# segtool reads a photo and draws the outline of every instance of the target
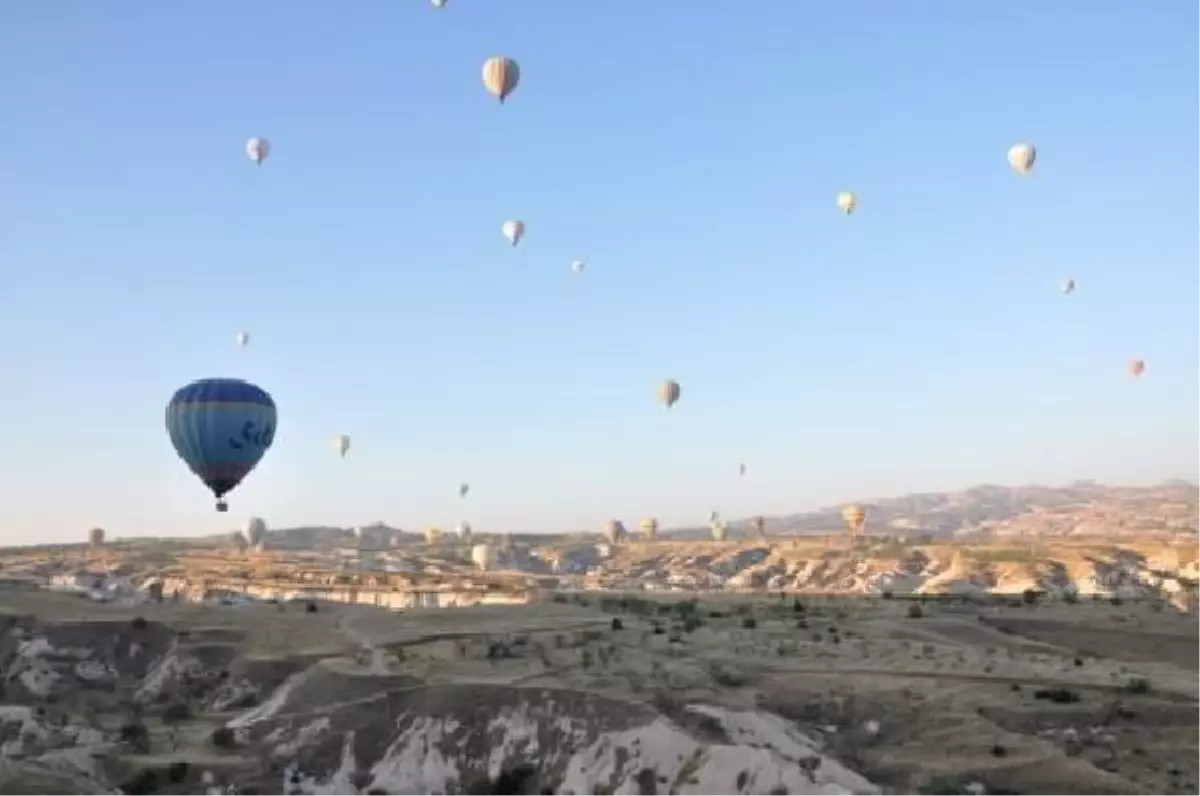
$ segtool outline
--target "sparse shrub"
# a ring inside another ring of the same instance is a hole
[[[725,618],[729,615],[727,613],[717,610],[711,610],[707,613],[710,619],[718,619]]]
[[[1062,599],[1064,603],[1072,605],[1077,604],[1079,600],[1078,593],[1071,589],[1067,589],[1062,594]]]
[[[749,779],[749,772],[744,770],[737,775],[736,782],[738,791],[740,792],[744,791]]]
[[[684,618],[683,631],[690,634],[703,625],[703,620],[698,616],[691,615]]]
[[[752,611],[752,606],[749,604],[743,603],[735,606],[733,612],[737,615],[749,615]]]
[[[558,634],[554,636],[554,646],[558,649],[562,649],[566,644],[566,637],[562,634]]]
[[[741,625],[743,629],[753,629],[757,628],[757,622],[755,618],[750,616],[747,616],[742,618]]]
[[[463,792],[467,794],[480,795],[511,796],[528,792],[530,781],[536,778],[537,770],[534,766],[527,764],[522,764],[502,771],[496,780],[489,782],[486,777],[481,777],[467,784]]]
[[[682,618],[684,618],[695,615],[698,609],[698,603],[695,599],[680,601],[674,605],[675,612]]]
[[[1033,605],[1037,603],[1041,596],[1041,593],[1038,589],[1028,588],[1022,592],[1022,602],[1027,605]]]
[[[170,763],[167,769],[167,781],[172,784],[177,784],[184,781],[187,777],[189,770],[189,764],[183,760]]]
[[[135,720],[123,724],[119,731],[119,736],[122,742],[138,753],[147,754],[150,750],[150,734],[145,724]]]
[[[191,716],[191,711],[186,701],[181,700],[177,700],[170,703],[164,710],[162,716],[162,720],[167,723],[173,723],[188,720]]]
[[[841,637],[835,634],[830,638],[831,642],[835,645],[839,645],[841,642]]]
[[[796,622],[796,629],[806,629],[809,627],[808,622],[806,618],[800,617]]]
[[[1124,691],[1134,694],[1144,694],[1149,693],[1152,689],[1151,683],[1147,678],[1139,677],[1135,677],[1127,681],[1123,686]]]
[[[219,727],[214,729],[210,737],[211,743],[215,748],[223,750],[230,750],[236,748],[237,744],[235,735],[232,729],[225,727]]]
[[[1021,692],[1022,688],[1020,684],[1016,683],[1012,683],[1010,686],[1010,690],[1014,692]]]
[[[552,594],[552,602],[561,604],[565,604],[569,602],[569,599],[567,595],[559,593]]]
[[[314,613],[318,612],[318,607],[316,603],[312,601],[308,601],[305,606],[305,611],[308,613]]]
[[[1076,656],[1073,661],[1075,667],[1081,667],[1084,665],[1084,661],[1082,657]]]
[[[682,634],[677,630],[670,634],[668,638],[668,642],[673,644],[677,644],[682,642]]]
[[[1123,605],[1123,601],[1121,597],[1114,594],[1110,599],[1110,604],[1115,607],[1119,607]]]
[[[818,632],[814,632],[811,638],[814,643],[821,643],[824,639],[823,633]]]
[[[887,600],[892,600],[894,597],[894,592],[890,589],[885,589],[881,595],[882,599]]]
[[[919,618],[923,617],[923,610],[920,604],[916,603],[913,603],[908,606],[907,614],[909,618]]]
[[[135,616],[131,621],[131,625],[134,630],[145,630],[148,624],[147,620],[141,616]]]
[[[1035,699],[1048,701],[1059,704],[1067,704],[1079,702],[1081,698],[1078,693],[1062,687],[1037,689],[1034,693]]]
[[[1008,751],[1006,747],[1000,744],[994,744],[991,749],[991,753],[993,757],[1001,758],[1007,756]]]
[[[660,625],[653,625],[652,632],[655,635],[661,635],[666,633],[666,630]]]
[[[613,617],[610,624],[612,631],[618,631],[623,630],[623,623],[619,617]]]
[[[659,603],[656,608],[656,613],[661,616],[665,616],[671,614],[674,606],[666,603]]]
[[[798,599],[794,599],[792,609],[794,613],[799,614],[806,614],[806,608],[805,604]]]
[[[148,769],[144,769],[131,779],[121,784],[120,788],[123,793],[136,795],[156,793],[160,788],[158,776],[154,770]]]

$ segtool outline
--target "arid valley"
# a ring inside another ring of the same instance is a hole
[[[1172,483],[1154,487],[992,487],[874,502],[868,532],[852,540],[836,527],[837,510],[732,525],[724,541],[711,541],[703,529],[556,536],[417,534],[383,526],[271,530],[252,547],[239,538],[137,539],[3,551],[0,593],[0,793],[640,793],[644,794],[957,793],[1194,793],[1197,786],[1197,488]],[[471,553],[481,544],[491,545],[486,561]]]

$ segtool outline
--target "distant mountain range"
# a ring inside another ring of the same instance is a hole
[[[1033,485],[1007,486],[983,484],[959,491],[916,493],[890,498],[857,502],[868,510],[867,532],[938,536],[982,532],[1000,535],[1030,533],[1049,534],[1136,533],[1155,529],[1195,534],[1200,523],[1200,486],[1179,480],[1172,480],[1148,487],[1109,486],[1090,481],[1079,481],[1060,487]],[[806,512],[764,518],[767,536],[815,535],[842,531],[842,505]],[[351,530],[324,526],[306,526],[269,531],[267,544],[290,548],[316,548],[356,544]],[[364,546],[388,547],[420,541],[423,534],[378,523],[362,527]],[[708,538],[708,527],[689,527],[661,530],[660,537],[680,539]],[[536,534],[513,532],[513,543],[544,543],[581,534]],[[732,536],[752,536],[749,517],[730,522]],[[636,525],[630,518],[625,524],[632,530]]]

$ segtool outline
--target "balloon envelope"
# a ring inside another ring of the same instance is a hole
[[[218,499],[235,488],[258,463],[273,442],[277,416],[275,403],[269,394],[257,386],[238,379],[212,378],[195,381],[177,390],[166,407],[166,429],[176,452],[188,467],[213,493]]]

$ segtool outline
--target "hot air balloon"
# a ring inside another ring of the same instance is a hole
[[[446,0],[431,0],[431,4],[432,4],[434,8],[439,9],[443,8],[446,4]]]
[[[227,511],[224,495],[233,490],[260,461],[273,442],[277,415],[275,403],[269,394],[257,386],[238,379],[211,378],[195,381],[177,390],[166,407],[166,429],[178,455],[215,495],[217,511]]]
[[[586,270],[586,265],[584,261],[578,259],[571,262],[571,269],[573,273],[577,274],[581,274]]]
[[[610,520],[602,530],[602,537],[611,544],[617,544],[624,538],[626,532],[622,522],[618,520]]]
[[[741,463],[739,466],[739,476],[744,476],[747,471],[747,467],[745,463]]]
[[[642,519],[639,523],[639,529],[642,534],[648,541],[652,541],[656,539],[658,530],[658,522],[656,518],[650,517]]]
[[[458,524],[455,530],[458,537],[464,541],[469,541],[472,535],[473,531],[472,527],[469,522],[463,521]]]
[[[517,87],[520,77],[519,65],[512,59],[501,56],[495,56],[487,59],[484,63],[482,69],[482,80],[488,93],[495,97],[502,103]]]
[[[523,237],[525,229],[524,223],[519,220],[508,220],[502,226],[502,234],[510,243],[513,247],[517,246]]]
[[[1023,176],[1029,174],[1035,163],[1037,155],[1036,149],[1034,145],[1026,143],[1021,143],[1011,147],[1008,151],[1007,155],[1007,159],[1010,166],[1015,172]]]
[[[491,545],[484,543],[473,545],[471,552],[471,559],[474,565],[481,571],[487,571],[494,565],[495,559],[494,551]]]
[[[442,532],[440,528],[430,526],[426,529],[424,533],[426,544],[433,546],[438,544],[440,541],[442,536]]]
[[[1070,295],[1076,290],[1076,283],[1074,279],[1065,279],[1061,285],[1061,292],[1065,295]]]
[[[266,530],[266,524],[260,517],[250,517],[245,522],[243,528],[243,532],[249,544],[253,546],[257,546],[262,543]]]
[[[246,537],[241,530],[231,532],[230,537],[230,543],[235,550],[240,553],[245,551],[249,543]]]
[[[849,215],[856,209],[857,203],[857,196],[851,192],[841,192],[837,194],[836,201],[838,207],[844,214]]]
[[[717,542],[722,542],[726,541],[728,534],[728,529],[726,523],[718,519],[710,523],[710,533],[713,540]]]
[[[765,528],[765,518],[761,516],[756,516],[752,519],[751,525],[757,536],[761,539],[766,539]]]
[[[249,332],[242,331],[237,334],[236,339],[237,345],[240,347],[244,347],[248,345],[250,338]]]
[[[1143,360],[1139,359],[1132,359],[1127,364],[1127,370],[1132,377],[1140,377],[1143,373],[1145,369],[1145,364]]]
[[[708,519],[710,523],[715,522],[719,519],[720,516],[718,510],[711,510],[708,515]]]
[[[675,381],[671,379],[665,379],[659,387],[658,392],[658,396],[661,402],[669,409],[677,402],[680,396],[680,385]]]
[[[844,508],[842,512],[842,517],[847,527],[853,536],[860,533],[865,525],[866,511],[863,507],[856,505],[851,505]]]
[[[335,438],[333,443],[335,451],[339,454],[340,457],[344,458],[350,448],[351,441],[349,436],[345,435],[340,435]]]
[[[464,482],[459,485],[458,490],[459,496],[465,498],[468,494],[470,490],[470,484]]]
[[[105,543],[105,531],[101,528],[96,527],[89,530],[88,535],[88,544],[93,548],[99,548]]]
[[[265,138],[261,138],[255,137],[248,140],[245,146],[245,150],[248,157],[258,165],[260,166],[270,153],[270,142]]]

